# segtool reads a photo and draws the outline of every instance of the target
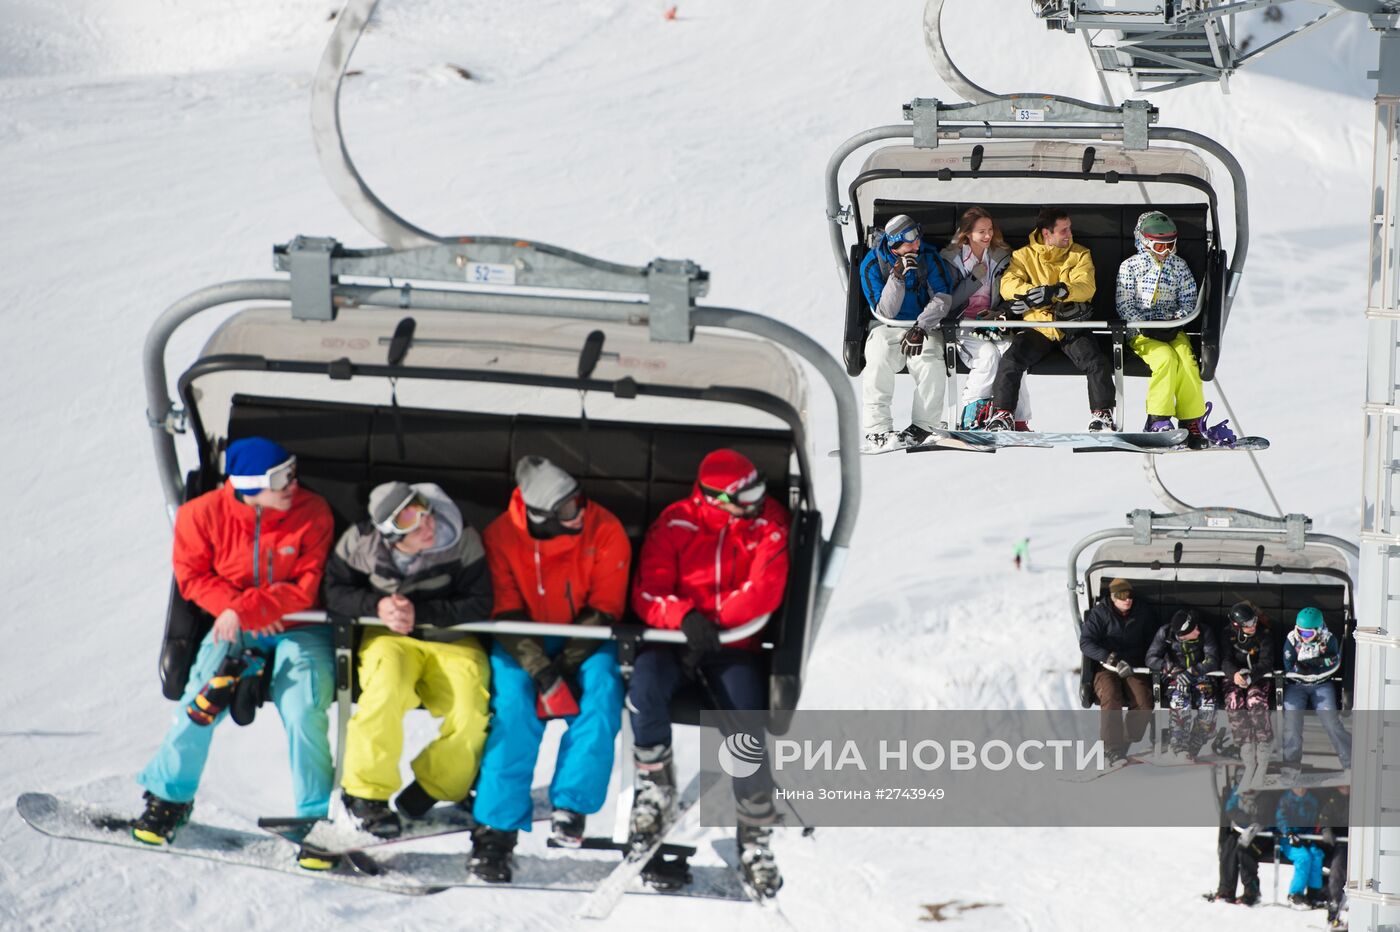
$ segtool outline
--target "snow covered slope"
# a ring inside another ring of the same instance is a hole
[[[22,790],[107,793],[139,803],[133,777],[155,746],[173,707],[160,697],[155,671],[170,551],[142,408],[140,346],[150,321],[181,294],[217,281],[268,275],[271,246],[303,233],[371,246],[322,181],[308,133],[309,80],[331,26],[332,0],[248,0],[222,5],[161,0],[0,0],[0,249],[11,295],[0,314],[0,471],[6,486],[0,711],[0,927],[41,929],[136,927],[560,929],[576,902],[571,896],[464,890],[413,901],[306,881],[46,840],[19,823],[11,804]],[[899,120],[899,105],[916,96],[947,96],[922,51],[920,4],[685,2],[668,22],[664,2],[385,0],[381,20],[360,45],[342,105],[350,147],[368,182],[406,218],[434,232],[519,235],[626,262],[689,256],[713,272],[712,303],[759,310],[805,328],[835,350],[843,305],[823,226],[822,170],[832,149],[856,130]],[[870,459],[856,547],[818,645],[804,702],[807,708],[1071,707],[1077,654],[1064,608],[1061,558],[1072,541],[1151,502],[1133,458],[1028,451],[983,458],[952,454]],[[1274,439],[1264,465],[1286,509],[1311,513],[1321,531],[1356,535],[1363,361],[1363,286],[1374,41],[1354,22],[1333,24],[1234,79],[1230,96],[1202,86],[1159,97],[1164,123],[1200,130],[1229,146],[1251,172],[1253,244],[1219,373],[1245,429]],[[786,910],[801,929],[915,927],[934,913],[962,915],[960,928],[1096,929],[1134,919],[1144,929],[1231,920],[1234,929],[1304,928],[1305,916],[1202,904],[1215,872],[1212,830],[844,830],[778,840]],[[1044,31],[1021,0],[950,3],[948,37],[969,77],[994,90],[1045,90],[1093,99],[1099,89],[1079,38]],[[220,729],[199,804],[247,816],[284,811],[291,797],[279,724],[267,713],[250,729]],[[1172,457],[1161,468],[1187,501],[1270,510],[1246,460]],[[618,929],[722,927],[754,918],[748,905],[629,898],[614,916]],[[1082,382],[1036,382],[1037,421],[1047,427],[1083,421]],[[1029,534],[1037,572],[1011,575],[1010,545]],[[172,353],[172,366],[190,359],[212,325],[190,327]],[[835,444],[830,422],[816,427],[818,449]]]

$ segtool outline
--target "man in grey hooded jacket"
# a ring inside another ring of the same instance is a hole
[[[359,651],[360,696],[347,732],[342,783],[344,809],[366,830],[383,838],[399,835],[402,823],[387,802],[400,785],[399,764],[403,742],[403,716],[421,702],[432,715],[442,718],[440,733],[412,762],[415,779],[395,800],[399,813],[419,818],[437,802],[464,799],[475,777],[487,735],[490,673],[488,658],[475,636],[444,629],[463,622],[489,619],[494,598],[480,534],[467,524],[453,502],[437,484],[392,482],[378,486],[369,494],[369,519],[347,530],[339,539],[328,562],[323,585],[328,610],[353,616],[377,616],[385,625],[365,632]]]

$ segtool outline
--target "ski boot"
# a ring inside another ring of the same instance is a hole
[[[416,779],[396,796],[393,804],[400,814],[414,820],[425,818],[428,813],[439,801],[425,790]]]
[[[345,809],[355,827],[381,839],[395,839],[402,833],[402,825],[398,814],[391,809],[387,800],[376,800],[355,796],[342,792],[341,798]]]
[[[658,745],[650,747],[635,747],[634,754],[636,771],[634,779],[634,798],[629,820],[629,848],[634,852],[644,851],[668,828],[675,815],[677,795],[674,763],[670,746]]]
[[[1164,432],[1173,430],[1175,427],[1170,416],[1160,415],[1154,415],[1149,413],[1143,428],[1143,432]]]
[[[988,417],[983,428],[988,431],[1015,431],[1014,413],[1005,409],[994,409]]]
[[[770,846],[772,831],[772,826],[739,824],[737,832],[741,880],[747,891],[756,899],[768,899],[774,897],[782,887],[783,881]]]
[[[932,432],[916,425],[911,424],[897,435],[896,441],[900,446],[911,447],[920,445],[930,437]]]
[[[164,800],[148,791],[143,794],[146,805],[145,812],[132,823],[131,832],[133,838],[146,844],[159,846],[172,842],[179,828],[186,824],[192,811],[193,803],[180,803]]]
[[[1111,409],[1092,409],[1091,418],[1087,430],[1092,433],[1103,432],[1117,432],[1117,426],[1113,419]]]
[[[564,808],[554,808],[551,818],[551,841],[559,847],[572,848],[579,848],[582,844],[584,837],[586,821],[586,815]]]
[[[483,825],[474,830],[472,834],[473,843],[467,866],[470,873],[488,883],[509,883],[512,878],[512,855],[517,839],[517,832],[496,830]]]

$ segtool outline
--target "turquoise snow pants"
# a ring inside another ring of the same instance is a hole
[[[333,762],[329,745],[327,711],[334,697],[333,652],[330,628],[322,625],[295,628],[278,635],[254,638],[244,635],[245,646],[273,650],[271,694],[287,735],[297,817],[326,817],[333,780]],[[229,649],[226,643],[215,644],[211,634],[205,636],[189,674],[188,682],[174,713],[173,721],[159,749],[136,780],[157,797],[174,802],[191,802],[195,797],[215,730],[227,715],[227,708],[207,727],[192,722],[185,709],[216,671]]]
[[[536,689],[529,675],[499,644],[493,644],[490,658],[492,671],[492,716],[480,769],[473,814],[479,823],[501,831],[530,830],[532,822],[531,787],[538,751],[546,723],[535,715]],[[621,725],[623,693],[615,643],[606,642],[582,664],[577,674],[579,714],[564,719],[568,728],[561,741],[550,791],[551,806],[585,814],[597,813],[606,800],[614,759],[614,744]],[[552,656],[563,648],[563,638],[543,638],[546,652]]]

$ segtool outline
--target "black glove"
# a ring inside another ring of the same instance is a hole
[[[1059,304],[1054,307],[1054,316],[1056,320],[1065,321],[1072,321],[1085,320],[1091,317],[1093,309],[1089,302],[1069,302]]]
[[[1189,692],[1193,687],[1193,681],[1191,675],[1184,671],[1179,671],[1174,676],[1174,685],[1176,690],[1183,692]]]
[[[918,260],[917,253],[909,253],[899,257],[893,268],[893,273],[901,278],[907,273],[913,271],[917,271],[918,265]]]
[[[1290,832],[1287,836],[1287,840],[1289,844],[1296,847],[1301,845],[1301,839],[1297,833]]]
[[[1027,304],[1034,308],[1038,308],[1048,306],[1056,296],[1061,296],[1057,289],[1064,288],[1062,284],[1057,283],[1049,285],[1041,285],[1033,287],[1027,291],[1023,297]],[[1068,293],[1066,288],[1064,293]]]
[[[1014,316],[1021,317],[1033,309],[1022,297],[1018,297],[1007,304],[1001,305]]]
[[[713,621],[697,610],[691,610],[684,617],[681,623],[681,630],[685,635],[689,652],[701,656],[721,650],[718,627]]]
[[[1117,660],[1113,665],[1116,673],[1122,678],[1126,679],[1132,676],[1134,671],[1132,667],[1127,661]]]
[[[1323,829],[1321,833],[1322,837],[1322,842],[1329,847],[1334,847],[1336,844],[1336,835],[1334,829],[1330,826]]]
[[[922,354],[924,341],[926,336],[925,332],[917,326],[911,326],[902,337],[900,347],[904,357],[916,357]]]

